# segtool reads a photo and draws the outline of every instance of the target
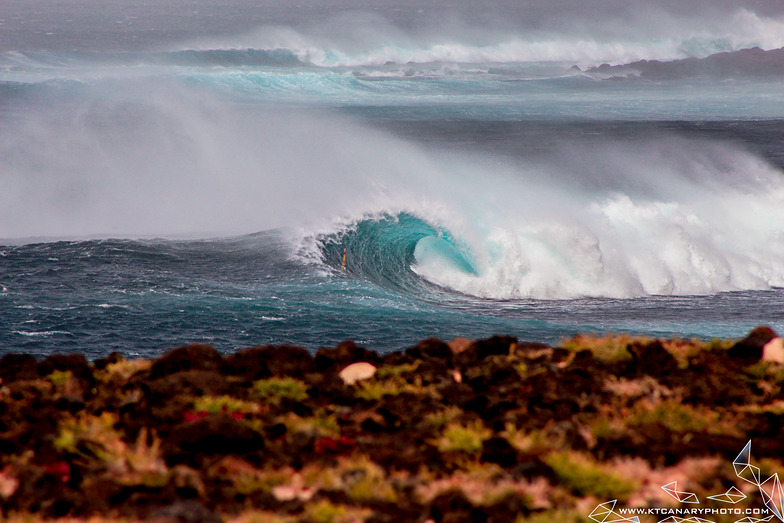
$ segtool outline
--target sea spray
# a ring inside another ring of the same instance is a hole
[[[591,175],[560,160],[502,170],[496,165],[441,159],[451,176],[431,199],[439,204],[430,209],[411,202],[407,210],[414,215],[368,217],[322,240],[325,245],[360,245],[352,255],[358,265],[379,264],[365,274],[384,286],[387,280],[372,275],[387,273],[388,265],[411,261],[409,278],[419,277],[443,287],[477,297],[501,299],[541,298],[566,299],[587,296],[631,297],[655,294],[676,295],[701,294],[748,289],[763,289],[784,284],[784,240],[778,224],[784,223],[784,179],[781,172],[753,155],[735,148],[697,141],[674,139],[634,144],[638,150],[631,153],[625,146],[606,144],[591,151],[582,150],[583,161],[592,162]]]

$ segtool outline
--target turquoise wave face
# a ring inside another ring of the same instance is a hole
[[[470,252],[447,230],[431,224],[411,214],[402,213],[363,220],[340,232],[319,238],[324,263],[335,269],[342,269],[343,249],[346,253],[346,274],[388,288],[405,291],[419,295],[443,291],[414,272],[413,268],[417,263],[439,261],[453,269],[472,275],[478,274]]]

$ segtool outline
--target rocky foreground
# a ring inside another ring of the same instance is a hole
[[[573,338],[554,348],[501,336],[485,340],[426,340],[404,352],[381,356],[349,342],[311,354],[298,347],[265,346],[222,355],[209,346],[195,345],[172,350],[156,360],[126,360],[116,354],[90,363],[79,355],[56,355],[39,362],[27,355],[8,354],[0,362],[0,516],[13,522],[55,518],[137,521],[238,522],[546,522],[587,521],[597,505],[613,499],[628,507],[683,507],[663,486],[677,480],[677,489],[698,495],[703,507],[721,506],[722,501],[706,498],[736,489],[747,495],[732,507],[764,507],[757,488],[737,475],[732,462],[750,439],[763,473],[784,472],[784,411],[782,342],[769,328],[758,328],[741,342],[640,339],[622,336]],[[712,516],[707,521],[737,521],[740,517]],[[665,517],[641,516],[640,521],[659,521]]]

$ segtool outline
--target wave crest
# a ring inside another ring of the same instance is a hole
[[[441,210],[418,207],[415,211],[366,217],[320,238],[322,261],[337,269],[343,248],[347,248],[350,275],[411,292],[427,299],[447,288],[457,294],[492,299],[569,299],[581,297],[609,297],[622,298],[651,295],[696,295],[784,286],[784,236],[779,227],[784,221],[784,179],[783,174],[746,152],[706,146],[699,152],[676,149],[685,145],[679,142],[648,145],[652,150],[642,154],[624,154],[612,150],[594,151],[595,159],[605,156],[593,182],[589,173],[578,173],[583,178],[569,181],[562,164],[556,177],[536,184],[530,171],[527,177],[492,176],[484,179],[485,191],[456,177],[441,192],[452,205],[441,203]]]

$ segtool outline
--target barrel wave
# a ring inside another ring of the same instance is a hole
[[[337,233],[322,236],[318,238],[323,262],[334,269],[341,269],[343,248],[346,252],[346,274],[369,281],[380,286],[425,296],[434,293],[440,293],[444,290],[418,275],[415,269],[419,263],[441,263],[468,275],[477,275],[470,251],[447,230],[408,213],[402,213],[395,215],[384,214],[378,217],[363,219]]]
[[[579,332],[618,331],[660,336],[739,337],[761,323],[784,332],[784,56],[784,8],[774,0],[703,2],[699,10],[685,2],[584,0],[572,13],[543,2],[509,0],[441,6],[439,2],[241,2],[189,1],[187,8],[170,2],[27,1],[4,5],[0,46],[0,325],[0,350],[22,350],[38,356],[71,348],[95,357],[113,350],[149,357],[178,344],[206,342],[228,351],[257,344],[290,343],[315,349],[348,339],[380,351],[404,348],[428,336],[479,338],[501,333],[550,344]]]

